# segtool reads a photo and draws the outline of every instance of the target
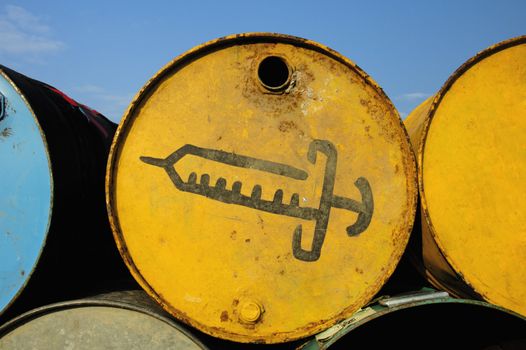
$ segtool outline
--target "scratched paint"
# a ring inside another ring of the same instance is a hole
[[[120,125],[111,151],[107,179],[107,201],[116,241],[129,268],[141,285],[172,315],[213,336],[243,342],[274,343],[301,338],[327,327],[355,311],[372,297],[391,274],[405,247],[414,216],[416,197],[415,164],[406,133],[394,108],[378,86],[350,61],[318,44],[297,38],[270,34],[249,34],[224,38],[197,48],[175,60],[157,74],[136,98]],[[270,77],[260,75],[276,69],[280,73]],[[270,67],[261,68],[262,62],[269,63]]]
[[[38,123],[29,106],[6,76],[0,71],[0,92],[2,96],[2,116],[0,120],[0,161],[2,172],[0,179],[0,315],[23,289],[37,263],[41,250],[44,245],[51,214],[52,181],[46,143]]]

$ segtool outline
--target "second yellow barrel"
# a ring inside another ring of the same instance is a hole
[[[483,51],[468,61],[455,72],[438,93],[413,111],[405,122],[416,150],[419,166],[419,184],[422,208],[422,228],[421,245],[424,269],[429,280],[436,286],[447,290],[452,294],[465,297],[477,297],[526,315],[526,181],[526,55],[526,37],[522,36],[498,44]]]
[[[121,253],[132,273],[146,291],[174,316],[211,335],[240,342],[274,343],[297,339],[316,333],[349,316],[372,298],[393,271],[406,245],[413,222],[416,203],[416,169],[407,134],[395,109],[381,89],[354,63],[320,44],[290,36],[257,33],[229,36],[200,46],[175,59],[152,78],[134,100],[120,125],[112,148],[107,177],[107,201],[115,237]]]

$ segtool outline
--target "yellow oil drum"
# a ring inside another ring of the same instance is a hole
[[[144,289],[174,316],[210,335],[239,342],[274,343],[298,339],[317,332],[347,317],[371,299],[393,271],[407,243],[416,208],[416,168],[408,137],[395,108],[380,88],[354,63],[318,43],[286,35],[256,33],[230,36],[199,46],[172,61],[153,77],[135,98],[120,124],[110,154],[106,190],[109,213],[118,247],[131,272]]]
[[[419,188],[421,198],[422,234],[415,245],[423,258],[423,267],[428,278],[434,285],[460,297],[477,297],[526,315],[526,206],[526,141],[526,37],[522,36],[498,44],[478,54],[463,65],[452,75],[439,92],[414,110],[405,122],[417,155]]]

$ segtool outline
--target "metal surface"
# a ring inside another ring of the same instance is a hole
[[[51,168],[46,139],[32,110],[16,86],[2,70],[0,70],[0,92],[2,99],[2,112],[0,120],[0,162],[2,169],[0,180],[0,314],[12,303],[30,278],[40,256],[41,250],[45,243],[48,228],[51,220],[53,184]]]
[[[98,113],[74,101],[58,90],[46,84],[29,78],[6,67],[0,66],[0,161],[2,165],[2,173],[0,177],[0,322],[34,307],[84,293],[96,283],[100,286],[104,283],[128,275],[112,239],[104,202],[104,172],[110,144],[116,126]]]
[[[436,292],[426,290],[416,293],[435,297],[425,300],[409,301],[388,307],[375,303],[357,312],[351,317],[320,333],[297,349],[304,350],[382,348],[387,344],[392,348],[419,349],[423,348],[430,349],[460,348],[465,349],[489,349],[496,345],[498,349],[522,349],[526,344],[526,318],[509,310],[490,304],[478,301],[437,296]],[[393,299],[400,299],[396,295]]]
[[[174,316],[211,335],[240,342],[277,343],[305,337],[344,319],[366,303],[379,289],[393,271],[405,247],[414,217],[416,197],[415,165],[408,138],[395,109],[380,88],[352,62],[322,45],[299,38],[275,34],[255,33],[227,37],[202,45],[177,58],[158,73],[138,94],[119,126],[110,155],[107,177],[107,203],[116,241],[126,263],[143,288]]]
[[[0,327],[0,349],[14,350],[19,349],[116,349],[172,349],[185,350],[206,349],[206,347],[185,329],[169,318],[140,291],[108,294],[91,298],[59,303],[33,310]]]
[[[413,111],[405,122],[417,155],[419,167],[418,177],[422,211],[422,235],[417,249],[423,257],[422,265],[429,280],[436,286],[445,289],[452,295],[479,298],[526,315],[526,271],[524,267],[526,254],[526,214],[523,209],[526,205],[526,183],[522,180],[526,175],[525,111],[526,89],[526,37],[522,36],[500,43],[480,53],[468,61],[453,74],[438,93]]]
[[[388,307],[395,307],[395,306],[423,301],[440,298],[445,298],[449,296],[447,292],[441,291],[431,291],[423,290],[423,291],[408,293],[391,297],[382,298],[378,302],[380,305]]]

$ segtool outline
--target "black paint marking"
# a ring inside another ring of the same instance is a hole
[[[6,103],[4,95],[0,92],[0,121],[2,121],[6,116]]]
[[[306,250],[301,247],[302,235],[302,225],[297,225],[292,238],[292,250],[295,257],[303,261],[317,261],[320,256],[327,229],[331,208],[345,209],[359,214],[355,223],[347,227],[347,234],[352,237],[358,235],[366,230],[370,223],[374,209],[372,191],[368,180],[363,177],[358,178],[354,183],[361,193],[361,203],[349,198],[333,195],[337,161],[337,151],[331,142],[323,140],[314,140],[309,147],[307,158],[313,165],[317,162],[317,153],[323,153],[326,157],[325,171],[319,208],[299,207],[299,194],[293,193],[289,204],[283,204],[283,190],[278,189],[275,193],[272,201],[261,199],[262,190],[260,185],[255,185],[250,196],[241,195],[242,183],[238,181],[234,182],[231,190],[226,189],[227,181],[223,178],[219,178],[214,186],[210,186],[210,177],[207,173],[202,175],[198,184],[196,173],[191,173],[186,183],[180,178],[173,165],[186,155],[190,154],[214,161],[238,167],[254,169],[299,180],[305,180],[308,176],[307,172],[287,165],[218,150],[201,148],[190,144],[185,145],[164,159],[149,157],[139,157],[142,161],[148,164],[160,167],[166,171],[176,188],[182,191],[200,195],[229,204],[235,204],[267,212],[316,222],[314,236],[310,249]]]
[[[166,159],[162,159],[147,157],[140,157],[142,161],[149,164],[163,167],[167,164],[173,165],[180,159],[187,154],[198,156],[207,159],[234,166],[239,167],[260,170],[267,172],[292,178],[298,180],[305,180],[308,176],[307,172],[287,165],[250,157],[222,151],[220,150],[207,149],[187,144],[173,153]]]

